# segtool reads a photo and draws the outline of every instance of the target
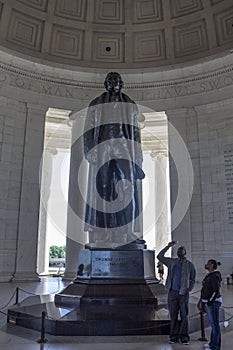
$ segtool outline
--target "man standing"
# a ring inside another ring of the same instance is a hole
[[[193,288],[195,283],[195,279],[196,273],[194,265],[185,257],[186,253],[186,249],[182,246],[178,248],[177,253],[178,258],[170,258],[164,256],[168,249],[172,247],[177,242],[170,242],[166,247],[161,250],[157,257],[159,261],[168,267],[168,274],[165,287],[168,292],[168,307],[170,315],[171,321],[170,338],[169,343],[173,344],[174,343],[181,341],[184,345],[188,345],[190,337],[189,336],[188,305],[189,301],[189,293]],[[180,314],[180,322],[179,324],[178,317],[179,312]]]

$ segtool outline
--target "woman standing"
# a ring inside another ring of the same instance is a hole
[[[208,274],[204,278],[202,282],[201,299],[204,304],[204,310],[206,311],[211,328],[211,335],[209,344],[206,344],[205,347],[207,349],[216,350],[220,350],[221,346],[221,334],[219,320],[219,310],[222,302],[221,293],[220,295],[221,282],[222,280],[220,271],[217,270],[217,266],[222,264],[213,259],[209,259],[204,268],[208,270]]]

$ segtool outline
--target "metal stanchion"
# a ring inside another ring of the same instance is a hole
[[[45,320],[46,312],[44,311],[42,311],[41,320],[41,337],[37,342],[41,344],[46,343],[49,341],[45,338]]]
[[[201,310],[200,312],[200,316],[201,330],[201,337],[197,340],[202,341],[207,341],[207,338],[205,336],[204,319],[204,314]]]
[[[17,305],[19,300],[19,289],[17,286],[16,291],[16,299],[14,305]]]

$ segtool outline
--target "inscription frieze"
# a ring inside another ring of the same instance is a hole
[[[224,151],[224,160],[225,174],[226,184],[227,198],[227,202],[228,220],[229,224],[233,224],[233,145],[226,145]]]
[[[190,78],[181,79],[151,83],[126,84],[125,88],[133,89],[136,95],[143,100],[147,101],[152,100],[163,100],[188,96],[205,93],[210,91],[214,91],[231,86],[233,86],[233,69],[229,67],[223,71],[213,72],[208,74],[190,77]],[[19,70],[11,68],[6,69],[5,65],[1,65],[0,70],[0,89],[4,89],[4,86],[10,86],[25,90],[29,90],[36,93],[60,97],[75,99],[89,100],[98,93],[98,89],[102,87],[97,83],[77,82],[73,80],[51,77],[44,75],[39,76],[39,73],[32,73],[24,71],[22,75]]]

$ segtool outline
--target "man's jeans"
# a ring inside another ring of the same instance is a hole
[[[209,346],[210,346],[211,350],[220,350],[221,346],[221,334],[219,320],[219,311],[221,304],[220,302],[216,301],[211,305],[209,306],[206,305],[205,309],[208,317],[211,328],[211,334]]]
[[[170,315],[171,320],[170,335],[170,339],[173,340],[177,341],[181,338],[181,341],[189,341],[190,337],[189,336],[189,328],[188,311],[189,295],[188,291],[185,295],[181,295],[176,291],[170,290],[168,294],[168,307]],[[178,319],[178,315],[180,312],[180,325]]]

